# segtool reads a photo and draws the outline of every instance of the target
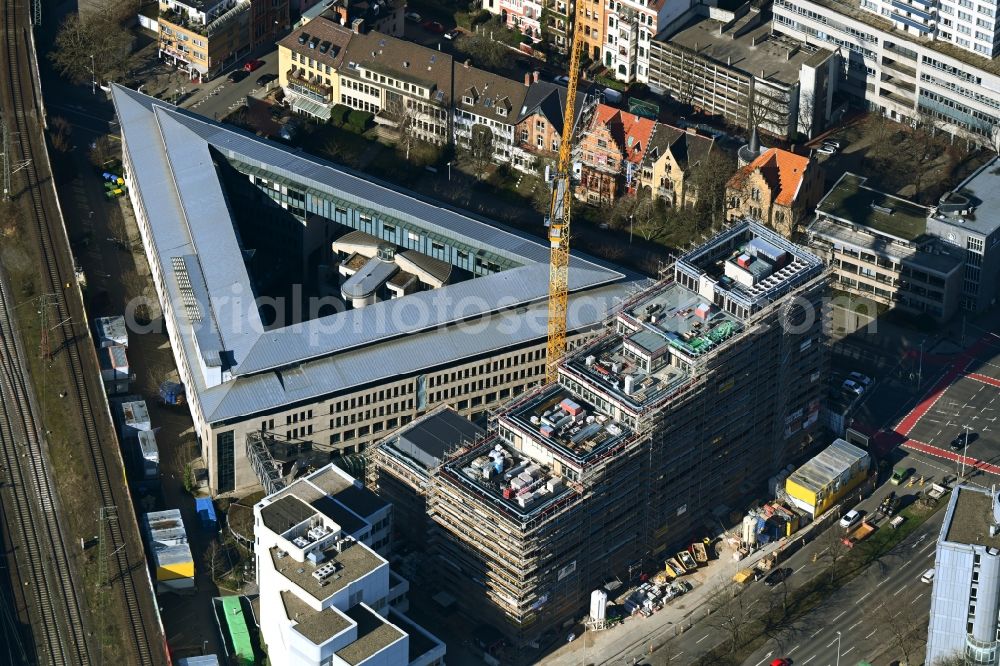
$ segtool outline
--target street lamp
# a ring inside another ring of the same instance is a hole
[[[451,173],[452,161],[447,162],[448,172],[448,177],[449,183],[451,180]]]
[[[923,353],[923,349],[926,338],[921,341],[919,349],[918,374],[918,391],[921,387],[922,379],[922,369]]]
[[[839,666],[840,662],[841,642],[841,638],[842,636],[841,631],[837,631],[837,647],[836,666]]]
[[[95,61],[95,57],[92,53],[90,56],[91,63],[92,83],[92,94],[96,96],[96,80]]]
[[[629,214],[630,232],[630,237],[629,241],[631,245],[632,242],[633,236],[633,214]]]

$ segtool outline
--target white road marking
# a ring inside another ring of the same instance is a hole
[[[826,646],[827,648],[831,647],[836,644],[837,644],[838,640],[836,639],[834,639],[831,643]]]
[[[804,666],[810,662],[814,659],[815,659],[815,654],[808,659],[803,662],[802,661],[803,666]]]
[[[892,594],[895,596],[902,592],[906,589],[906,588],[905,584],[904,586],[900,588]]]
[[[796,646],[790,649],[788,653],[789,654],[790,654],[800,647],[800,645],[796,645]]]
[[[841,653],[841,656],[845,656],[854,650],[854,645],[847,650]]]
[[[862,622],[860,619],[859,621],[849,627],[848,626],[848,630],[852,630],[853,629],[862,623]]]
[[[841,617],[845,614],[846,614],[846,610],[844,611],[843,611],[834,618],[833,617],[833,622],[835,622]]]
[[[878,610],[884,606],[884,601],[872,610]]]
[[[821,633],[822,629],[820,629],[810,636],[810,638],[814,638],[816,636],[820,633]]]
[[[710,635],[706,635],[697,641],[696,640],[696,644],[700,644],[702,641],[706,640],[709,636]]]
[[[924,594],[922,591],[919,595],[910,602],[911,604],[912,605],[918,601]]]
[[[858,604],[871,594],[871,591],[870,591],[861,597],[856,601],[856,605]]]
[[[877,630],[873,629],[872,632],[865,637],[866,639],[870,638],[875,634]]]
[[[678,658],[684,654],[684,652],[681,652],[675,655],[674,656],[675,659]]]

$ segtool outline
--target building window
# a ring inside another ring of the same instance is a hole
[[[217,478],[217,486],[219,494],[235,490],[235,475],[234,456],[235,450],[234,431],[227,431],[216,434]]]

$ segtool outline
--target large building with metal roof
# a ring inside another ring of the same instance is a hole
[[[544,242],[303,153],[201,117],[117,85],[111,91],[120,125],[129,193],[201,447],[213,495],[251,488],[259,482],[247,454],[247,434],[264,430],[314,447],[351,454],[441,403],[475,419],[496,404],[539,382],[544,375],[549,249]],[[338,259],[332,248],[338,233],[362,231],[403,253],[412,251],[451,265],[469,278],[352,309],[324,289]],[[569,344],[578,345],[634,287],[638,277],[594,259],[574,255],[570,268]],[[282,264],[300,272],[298,280],[314,288],[309,299],[278,297],[264,287]],[[261,260],[285,251],[279,262]]]

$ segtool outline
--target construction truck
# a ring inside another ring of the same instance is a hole
[[[843,544],[848,548],[852,548],[858,543],[869,537],[875,530],[875,526],[864,520],[854,531],[842,539]]]

